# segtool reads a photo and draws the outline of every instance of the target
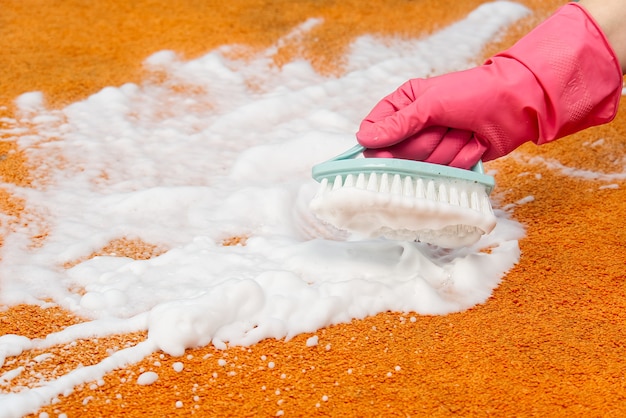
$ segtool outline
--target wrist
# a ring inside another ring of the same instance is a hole
[[[624,23],[626,20],[626,3],[622,0],[581,0],[575,4],[586,12],[592,21],[602,32],[606,38],[608,44],[614,52],[616,57],[619,61],[622,74],[626,73],[626,27]]]

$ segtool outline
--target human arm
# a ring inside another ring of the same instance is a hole
[[[621,0],[583,0],[582,4],[568,3],[510,48],[494,56],[478,67],[431,78],[410,80],[379,102],[361,124],[356,139],[367,148],[364,156],[407,158],[470,169],[480,159],[487,161],[507,154],[525,142],[546,143],[594,125],[606,123],[614,118],[621,95],[623,67],[626,62],[626,26],[619,24],[626,11]],[[600,17],[602,24],[591,15],[592,11]],[[602,7],[616,8],[613,14]]]
[[[626,74],[626,1],[622,0],[581,0],[578,4],[585,8],[598,24],[604,33],[613,49],[621,65],[622,74]]]

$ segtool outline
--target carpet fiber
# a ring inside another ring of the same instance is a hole
[[[485,303],[463,312],[438,317],[391,312],[317,331],[320,342],[316,347],[306,347],[307,334],[288,341],[267,340],[247,348],[233,347],[223,352],[210,346],[186,351],[182,372],[172,366],[181,359],[159,354],[110,374],[101,382],[83,386],[31,416],[128,416],[275,416],[279,410],[287,416],[622,416],[626,414],[626,348],[623,339],[626,324],[626,231],[622,222],[626,213],[626,181],[613,181],[618,186],[600,190],[597,181],[572,178],[557,166],[541,163],[553,159],[565,166],[608,173],[624,171],[626,115],[621,109],[615,121],[540,148],[527,144],[514,155],[488,164],[488,169],[497,170],[496,181],[504,197],[498,207],[511,206],[512,216],[527,227],[527,235],[520,243],[522,258]],[[170,48],[187,58],[196,57],[220,45],[239,43],[265,49],[308,17],[323,17],[324,21],[298,49],[287,46],[275,57],[279,66],[299,54],[310,60],[318,71],[329,74],[342,72],[342,55],[351,40],[365,33],[395,34],[408,37],[422,36],[463,17],[482,1],[339,1],[233,0],[228,2],[183,0],[175,2],[156,0],[89,2],[85,1],[4,0],[0,16],[0,116],[13,117],[15,97],[28,91],[42,91],[49,107],[57,108],[85,98],[105,87],[143,79],[142,61],[155,52]],[[106,357],[108,350],[124,347],[146,337],[139,333],[55,347],[53,361],[40,365],[33,359],[42,352],[28,351],[0,369],[0,375],[18,366],[50,378]],[[0,311],[0,335],[15,333],[35,339],[82,320],[61,309],[19,305]],[[31,180],[26,160],[14,142],[0,142],[0,175],[5,183],[28,185]],[[555,1],[522,1],[536,13],[484,51],[485,57],[508,45],[562,3]],[[149,243],[129,239],[112,242],[99,253],[114,253],[149,259],[160,251]],[[28,208],[0,186],[0,210],[18,219]],[[146,386],[136,385],[137,376],[159,363],[159,382]],[[581,144],[600,138],[605,142],[592,153]],[[534,201],[516,206],[519,200],[534,195]],[[225,367],[207,358],[227,359]],[[241,243],[238,236],[223,245]]]

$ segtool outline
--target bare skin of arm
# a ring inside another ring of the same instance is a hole
[[[626,0],[582,0],[578,3],[585,8],[591,14],[602,29],[614,50],[621,65],[622,73],[626,74]]]

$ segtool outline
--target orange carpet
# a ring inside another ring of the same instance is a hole
[[[210,347],[190,350],[180,359],[158,353],[133,366],[109,374],[102,381],[83,386],[31,416],[103,417],[188,416],[275,416],[279,410],[286,416],[466,416],[617,417],[626,415],[626,293],[625,250],[626,181],[615,181],[617,188],[599,189],[599,182],[575,179],[530,159],[537,155],[553,158],[568,166],[607,172],[622,172],[626,150],[626,111],[622,109],[614,122],[539,148],[526,144],[516,156],[489,163],[487,168],[497,170],[496,180],[505,200],[496,203],[500,208],[531,195],[535,200],[511,209],[513,217],[527,226],[527,236],[521,241],[522,259],[485,303],[464,312],[442,316],[422,316],[391,312],[318,331],[319,345],[307,348],[305,334],[286,342],[269,340],[250,347],[220,351]],[[13,101],[21,92],[43,91],[49,107],[58,107],[80,100],[103,88],[143,79],[142,61],[154,52],[170,48],[191,59],[224,44],[241,43],[264,49],[308,17],[323,17],[325,23],[310,33],[303,49],[286,46],[277,57],[277,66],[302,53],[321,73],[341,73],[344,49],[355,37],[369,32],[410,37],[422,36],[461,18],[483,1],[399,0],[362,1],[303,0],[164,1],[154,0],[90,2],[86,1],[3,0],[0,11],[0,116],[13,116]],[[80,365],[94,364],[111,350],[133,344],[146,335],[132,334],[55,347],[47,361],[34,361],[36,350],[16,357],[0,368],[0,374],[21,365],[27,371],[11,382],[12,386],[28,385],[34,375],[57,377]],[[5,307],[0,314],[0,335],[11,333],[37,338],[82,320],[56,307],[44,309],[27,306]],[[4,182],[29,185],[28,164],[14,142],[0,141],[0,176]],[[563,2],[525,0],[537,14],[515,26],[503,40],[486,48],[485,57],[511,43]],[[121,239],[100,250],[145,259],[160,251],[149,243]],[[27,207],[0,187],[0,209],[18,222]],[[138,386],[135,379],[145,370],[158,370],[160,379],[151,386]],[[590,151],[583,144],[603,137],[605,144]],[[175,361],[185,364],[181,371],[173,370]]]

